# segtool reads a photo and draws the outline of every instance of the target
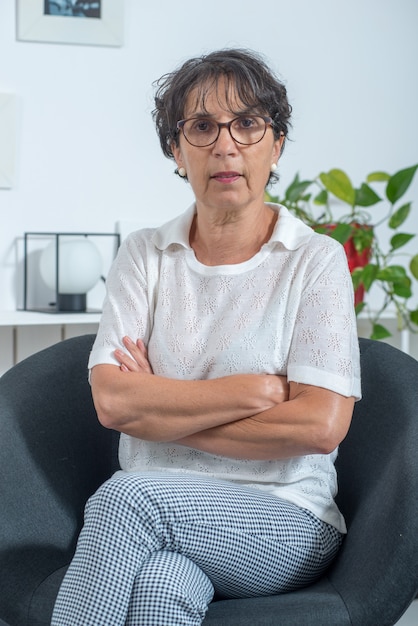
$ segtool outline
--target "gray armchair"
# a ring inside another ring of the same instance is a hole
[[[349,531],[339,555],[327,573],[316,584],[293,593],[259,598],[217,601],[210,604],[204,626],[392,626],[413,600],[418,588],[418,362],[396,349],[382,343],[360,339],[364,399],[356,405],[350,432],[341,446],[337,462],[340,488],[338,502],[347,520]],[[67,340],[34,355],[14,367],[0,378],[0,623],[9,626],[48,626],[58,589],[73,552],[82,521],[85,500],[117,467],[117,434],[101,427],[96,417],[87,380],[87,359],[94,337],[90,335]]]

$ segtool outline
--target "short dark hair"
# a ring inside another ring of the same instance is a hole
[[[225,94],[228,102],[228,87],[232,85],[239,98],[247,109],[272,117],[274,135],[277,140],[282,135],[286,138],[290,127],[291,107],[288,101],[286,88],[283,83],[268,66],[262,57],[256,52],[244,49],[224,49],[187,60],[176,70],[163,76],[154,83],[156,89],[155,100],[155,108],[152,113],[164,155],[173,160],[172,143],[178,145],[179,137],[176,125],[184,116],[186,101],[193,90],[197,90],[197,100],[204,108],[206,95],[219,84],[220,79],[225,79]],[[273,173],[270,178],[276,178]]]

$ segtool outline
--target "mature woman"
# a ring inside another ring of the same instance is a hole
[[[274,175],[288,130],[290,110],[285,88],[257,54],[230,48],[190,60],[158,82],[154,115],[164,154],[177,162],[177,174],[191,185],[196,201],[185,213],[160,228],[137,231],[125,240],[111,271],[101,324],[89,363],[94,401],[101,424],[120,431],[120,471],[89,500],[76,553],[59,593],[52,623],[59,626],[148,625],[201,624],[214,593],[223,598],[283,593],[309,584],[318,578],[336,554],[347,528],[335,503],[336,479],[334,464],[338,445],[348,431],[355,399],[360,398],[359,361],[351,281],[343,248],[331,238],[317,234],[288,213],[285,207],[264,203],[264,189]]]

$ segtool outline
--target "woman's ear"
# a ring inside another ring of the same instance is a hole
[[[180,177],[186,180],[187,180],[187,171],[185,167],[184,166],[184,161],[182,157],[181,152],[178,146],[177,146],[173,143],[171,147],[172,153],[174,157],[177,167],[175,171]]]
[[[282,133],[279,139],[276,140],[274,145],[273,156],[273,161],[277,163],[281,155],[284,145],[285,139],[285,135]]]
[[[172,153],[173,155],[178,168],[183,167],[184,165],[181,155],[180,147],[173,142],[171,147]]]

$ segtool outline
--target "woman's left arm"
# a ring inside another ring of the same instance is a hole
[[[194,434],[177,442],[209,453],[222,455],[227,457],[257,460],[267,460],[280,459],[311,454],[330,454],[346,436],[350,425],[355,401],[353,397],[346,397],[325,388],[290,382],[289,400],[257,415]]]

